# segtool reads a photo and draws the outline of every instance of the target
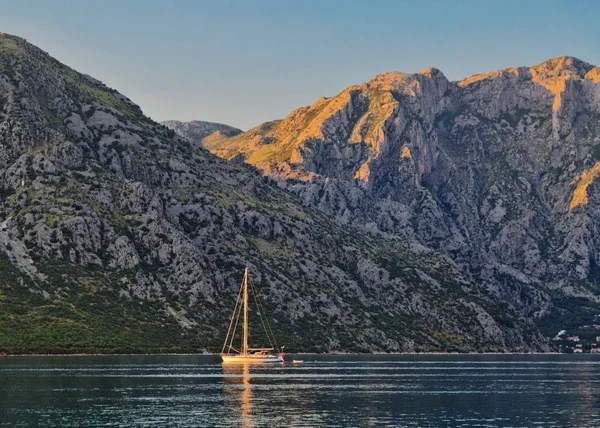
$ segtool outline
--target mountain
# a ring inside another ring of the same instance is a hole
[[[490,73],[475,75],[458,82],[449,81],[440,70],[429,68],[414,74],[394,72],[380,74],[363,84],[351,86],[332,98],[321,98],[311,105],[297,109],[284,119],[268,122],[235,137],[204,145],[212,152],[227,159],[245,160],[298,196],[307,207],[313,207],[348,224],[359,225],[417,243],[447,255],[497,299],[517,309],[523,316],[535,321],[548,337],[563,328],[574,329],[593,322],[599,313],[600,247],[600,160],[600,68],[571,57],[558,57],[531,67],[514,67]]]
[[[175,120],[162,121],[161,124],[173,130],[178,135],[200,145],[207,144],[215,144],[228,138],[241,134],[244,131],[224,124],[194,120],[194,121],[183,122]]]
[[[0,350],[15,352],[163,352],[220,350],[240,283],[243,266],[248,265],[264,301],[277,338],[292,351],[346,351],[455,350],[466,351],[543,350],[549,347],[534,324],[511,306],[498,300],[446,256],[388,233],[352,226],[300,203],[297,196],[249,166],[226,162],[146,117],[130,99],[89,76],[80,74],[19,37],[0,34]]]

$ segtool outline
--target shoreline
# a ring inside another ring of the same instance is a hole
[[[342,352],[318,353],[290,352],[289,355],[302,356],[306,356],[310,355],[317,356],[445,356],[443,355],[451,356],[462,355],[466,356],[477,355],[572,355],[570,354],[555,352],[417,352],[407,352],[387,353],[383,352],[365,353],[346,353]],[[218,357],[221,353],[105,353],[107,354],[100,353],[44,354],[33,353],[29,354],[12,354],[0,355],[0,358],[5,357],[86,357],[133,356],[195,356]],[[583,355],[591,353],[583,353]]]

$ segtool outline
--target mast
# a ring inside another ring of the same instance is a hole
[[[244,309],[243,330],[243,335],[242,354],[245,355],[248,353],[248,269],[249,268],[245,267],[244,278],[244,283],[243,285],[244,289],[243,294],[244,292]]]

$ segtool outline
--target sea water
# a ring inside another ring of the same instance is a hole
[[[45,426],[68,427],[93,426],[180,426],[233,427],[286,426],[308,427],[323,426],[414,426],[425,427],[458,426],[502,427],[513,426],[600,426],[600,355],[347,355],[341,356],[297,355],[289,356],[304,362],[259,366],[223,366],[215,356],[94,356],[0,357],[0,426]]]

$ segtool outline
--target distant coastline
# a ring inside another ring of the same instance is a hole
[[[396,356],[434,355],[436,356],[445,355],[571,355],[571,354],[556,352],[392,352],[388,353],[384,352],[362,353],[351,352],[307,353],[297,352],[299,353],[289,353],[289,355],[300,356],[306,356],[310,355],[319,356]],[[76,357],[117,356],[195,356],[218,357],[220,353],[51,353],[47,354],[39,353],[33,353],[29,354],[11,354],[1,355],[0,357],[64,357],[69,356]]]

